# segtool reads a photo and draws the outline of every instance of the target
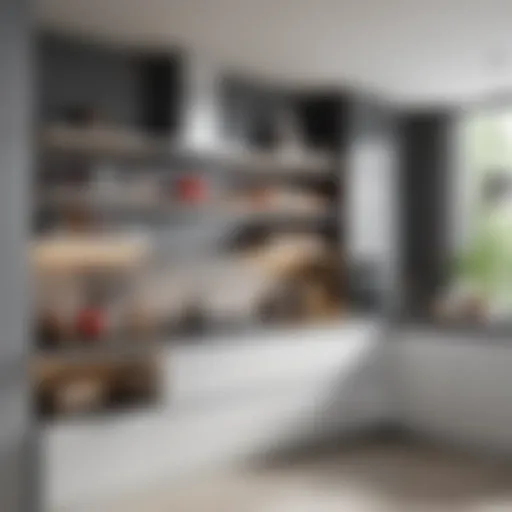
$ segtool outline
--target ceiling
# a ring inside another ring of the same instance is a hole
[[[342,84],[346,83],[362,85],[385,94],[391,99],[407,104],[461,103],[475,100],[512,87],[512,0],[192,0],[38,0],[38,19],[47,26],[88,33],[121,41],[155,44],[183,44],[198,52],[228,64],[239,65],[256,72],[303,83]]]

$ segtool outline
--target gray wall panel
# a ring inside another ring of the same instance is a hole
[[[27,454],[30,432],[28,408],[28,385],[25,369],[28,341],[27,319],[28,313],[27,272],[26,261],[28,234],[28,202],[30,155],[29,135],[30,129],[30,81],[28,7],[28,2],[21,0],[4,0],[1,5],[0,28],[0,264],[0,502],[1,512],[14,512],[33,509],[34,502],[28,503],[35,495],[24,490],[29,483]]]

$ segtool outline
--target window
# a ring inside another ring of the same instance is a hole
[[[450,318],[477,320],[487,322],[512,321],[512,109],[501,109],[474,113],[465,117],[460,127],[462,157],[453,197],[457,212],[456,234],[458,239],[447,289],[443,294],[440,313]]]

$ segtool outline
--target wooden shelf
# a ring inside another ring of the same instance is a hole
[[[139,354],[137,357],[113,357],[98,359],[81,359],[58,356],[60,357],[39,356],[32,361],[31,372],[36,389],[39,412],[43,418],[83,417],[93,415],[103,415],[109,412],[140,406],[148,405],[156,401],[158,385],[157,370],[157,363],[154,356],[148,355],[142,358]]]
[[[39,272],[57,272],[61,273],[97,270],[129,270],[139,265],[147,256],[149,252],[149,245],[147,240],[137,237],[133,237],[89,235],[59,235],[42,237],[33,242],[31,250],[31,260],[34,269]]]
[[[110,159],[148,163],[168,164],[176,166],[186,161],[198,163],[206,163],[210,166],[225,168],[236,178],[253,179],[258,178],[277,179],[302,177],[312,179],[336,179],[333,169],[335,161],[333,155],[325,153],[315,153],[307,151],[290,155],[276,151],[258,151],[236,148],[203,148],[190,146],[163,139],[155,139],[139,133],[122,130],[112,130],[89,128],[77,128],[69,126],[59,126],[44,129],[42,137],[42,149],[45,153],[64,156],[73,156],[88,159]]]
[[[145,356],[153,353],[157,351],[159,346],[155,339],[144,339],[136,340],[130,339],[124,340],[119,339],[115,340],[77,341],[66,345],[48,346],[47,344],[39,343],[36,353],[37,357],[48,358],[53,358],[61,360],[82,362],[90,360],[95,360],[107,358],[121,358],[135,356]]]
[[[255,208],[238,209],[236,208],[227,210],[227,217],[237,222],[242,223],[258,223],[263,222],[265,223],[293,221],[323,221],[333,217],[335,214],[330,208],[295,208],[273,207],[265,209]]]
[[[159,204],[140,204],[118,201],[110,202],[106,199],[89,200],[86,196],[72,205],[70,200],[57,201],[53,200],[40,202],[39,213],[58,215],[77,207],[81,209],[93,218],[109,221],[133,221],[153,225],[183,223],[192,222],[205,216],[211,215],[213,207],[209,205],[189,206],[182,206]]]
[[[113,158],[143,160],[167,157],[168,152],[163,142],[155,140],[140,132],[117,128],[90,127],[77,127],[63,124],[45,127],[41,135],[40,146],[42,152],[62,156],[73,156],[85,158]]]

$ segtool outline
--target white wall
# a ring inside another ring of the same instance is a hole
[[[387,413],[387,389],[382,385],[379,331],[377,321],[345,321],[337,326],[304,330],[261,333],[236,340],[214,339],[203,345],[175,346],[164,353],[164,396],[161,406],[153,410],[97,422],[63,424],[47,429],[44,435],[46,470],[46,504],[50,507],[84,504],[107,496],[195,472],[222,467],[227,464],[243,461],[248,457],[291,446],[307,444],[357,431],[380,422]]]
[[[450,334],[418,329],[411,329],[402,333],[392,348],[394,369],[396,398],[396,413],[406,427],[415,432],[477,450],[483,450],[510,456],[512,452],[512,347],[507,339],[489,335],[461,334]]]

